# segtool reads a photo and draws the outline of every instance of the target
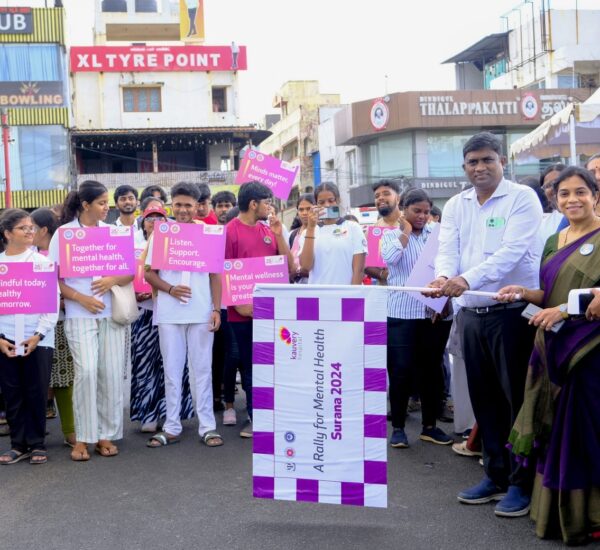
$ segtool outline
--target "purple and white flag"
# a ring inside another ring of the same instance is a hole
[[[364,506],[387,507],[387,450],[386,395],[387,293],[374,291],[366,287],[312,287],[308,285],[259,285],[254,291],[253,360],[253,495],[258,498]]]

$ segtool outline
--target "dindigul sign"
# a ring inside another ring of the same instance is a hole
[[[0,106],[15,107],[62,107],[64,104],[63,83],[59,81],[40,81],[36,82],[0,82]]]

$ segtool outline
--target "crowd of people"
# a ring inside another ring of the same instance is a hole
[[[156,223],[225,225],[225,259],[286,255],[292,284],[389,285],[387,353],[392,448],[401,449],[411,446],[405,431],[407,410],[421,409],[423,442],[451,446],[460,455],[481,456],[485,473],[481,482],[459,493],[458,501],[473,505],[496,501],[495,514],[503,518],[531,514],[539,537],[561,536],[566,543],[580,543],[600,534],[600,383],[600,154],[590,158],[585,167],[554,164],[533,181],[513,182],[504,177],[506,160],[498,137],[482,131],[464,145],[464,169],[471,187],[450,199],[441,213],[423,189],[401,191],[394,180],[380,180],[373,185],[373,200],[380,216],[376,225],[384,229],[380,252],[386,267],[368,267],[366,235],[360,225],[340,212],[340,192],[333,183],[323,183],[297,200],[297,215],[289,231],[276,214],[271,190],[256,181],[241,185],[238,194],[223,190],[211,197],[209,185],[181,182],[170,188],[170,216],[164,189],[151,185],[141,192],[126,184],[115,189],[113,199],[119,215],[114,224],[131,227],[151,291],[135,294],[140,316],[130,325],[116,322],[113,313],[115,291],[132,292],[132,276],[60,278],[56,313],[24,315],[25,341],[16,342],[15,315],[0,315],[0,411],[5,417],[0,434],[10,436],[10,449],[0,455],[1,465],[47,463],[46,418],[58,414],[72,461],[89,461],[91,448],[102,457],[118,456],[124,421],[123,376],[131,369],[130,419],[149,435],[146,447],[156,449],[181,441],[182,421],[197,415],[199,440],[211,448],[226,442],[216,425],[240,426],[239,436],[252,439],[252,305],[222,306],[220,274],[152,269],[153,231]],[[63,205],[32,212],[9,208],[0,214],[1,262],[60,262],[59,228],[105,227],[109,211],[109,191],[99,182],[87,181],[69,193]],[[448,299],[439,313],[413,294],[402,290],[430,238],[439,240],[434,273],[424,296]],[[454,432],[466,435],[458,441],[437,426],[449,393],[454,405]],[[593,289],[578,315],[567,312],[570,290]],[[241,419],[235,406],[237,372],[247,403]]]

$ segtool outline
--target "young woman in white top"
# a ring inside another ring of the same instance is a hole
[[[340,196],[338,187],[334,184],[325,182],[319,185],[315,190],[315,197],[316,205],[309,214],[306,231],[301,238],[300,266],[302,270],[309,272],[308,284],[349,284],[358,285],[362,283],[367,247],[367,241],[359,224],[333,215],[330,207],[339,207]]]
[[[112,441],[122,439],[123,419],[123,400],[122,383],[125,367],[125,344],[126,326],[115,323],[112,319],[111,295],[110,288],[115,285],[124,286],[132,280],[132,275],[96,278],[86,277],[59,279],[60,288],[65,304],[65,332],[73,358],[75,370],[73,398],[77,442],[71,453],[72,461],[89,461],[88,444],[95,444],[95,450],[100,456],[109,457],[117,455],[119,451]],[[99,182],[87,180],[66,197],[61,218],[61,228],[74,228],[103,226],[109,209],[109,199],[107,189]],[[59,229],[51,240],[49,254],[53,261],[59,264]]]
[[[56,312],[43,314],[24,314],[25,338],[24,342],[16,342],[16,315],[0,315],[0,384],[6,402],[7,418],[10,427],[11,449],[0,456],[0,465],[14,464],[29,457],[32,464],[42,464],[47,462],[47,454],[45,444],[46,420],[46,402],[51,369],[54,341],[54,330],[58,317],[58,293],[56,299]],[[15,209],[8,209],[3,212],[0,218],[0,236],[6,249],[0,254],[0,263],[17,262],[48,262],[47,258],[32,250],[35,228],[32,220],[26,211]],[[24,345],[24,355],[16,356],[18,345]]]

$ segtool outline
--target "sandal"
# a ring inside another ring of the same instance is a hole
[[[0,460],[0,464],[4,465],[8,465],[17,463],[25,459],[29,458],[30,453],[26,452],[20,452],[14,449],[12,449],[0,455],[1,458],[7,457],[11,460]]]
[[[211,447],[216,447],[221,446],[225,443],[219,433],[213,430],[212,430],[207,432],[202,436],[201,435],[201,440],[206,446]]]
[[[30,458],[29,462],[34,465],[43,464],[47,463],[48,459],[46,450],[37,449],[30,452]]]
[[[165,432],[159,432],[154,435],[147,441],[146,446],[152,448],[154,448],[171,445],[180,442],[180,438],[177,436],[171,436]]]
[[[57,413],[55,405],[54,400],[49,400],[47,403],[46,415],[46,419],[53,419],[57,417]]]
[[[71,460],[77,462],[81,461],[81,462],[90,460],[90,454],[89,456],[87,445],[78,441],[71,452]]]
[[[97,454],[104,457],[111,457],[118,456],[119,452],[118,448],[114,445],[103,445],[97,444],[94,449]]]

